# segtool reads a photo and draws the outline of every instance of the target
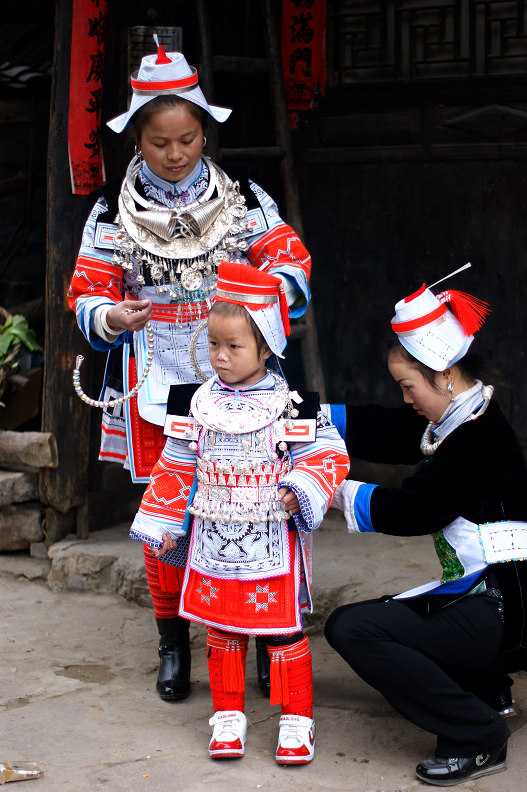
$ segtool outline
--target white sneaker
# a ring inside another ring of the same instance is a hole
[[[209,719],[209,725],[213,726],[213,731],[209,746],[209,757],[213,759],[242,758],[244,754],[247,729],[247,719],[243,712],[239,711],[218,711]]]
[[[310,763],[314,759],[315,747],[315,723],[313,719],[297,715],[288,714],[280,716],[279,731],[278,743],[275,758],[278,764],[285,765],[302,765]]]

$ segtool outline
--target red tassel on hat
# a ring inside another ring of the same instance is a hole
[[[281,317],[284,329],[285,336],[288,337],[291,331],[290,325],[289,314],[289,309],[288,305],[283,284],[281,282],[279,292],[279,300]]]
[[[157,65],[163,64],[167,64],[172,62],[170,58],[167,55],[163,45],[159,45],[157,51],[157,57],[155,63]]]
[[[160,44],[157,34],[154,34],[154,40],[156,44],[157,48],[157,57],[155,63],[155,65],[167,64],[172,62],[170,58],[167,55],[164,46]]]
[[[473,335],[480,330],[491,310],[489,303],[474,296],[464,292],[456,290],[449,290],[443,292],[437,296],[441,303],[447,302],[451,311],[461,324],[466,335],[469,336]]]

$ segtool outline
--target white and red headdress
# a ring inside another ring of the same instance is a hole
[[[196,68],[189,65],[182,53],[174,52],[166,53],[163,46],[157,44],[157,54],[144,56],[137,74],[131,76],[132,98],[129,110],[106,123],[112,130],[118,133],[122,132],[139,109],[151,100],[161,96],[176,95],[201,107],[213,117],[217,122],[223,122],[228,118],[232,111],[227,108],[209,105],[198,83],[198,73]]]
[[[217,287],[213,302],[226,302],[241,305],[246,309],[262,334],[270,350],[279,357],[283,357],[283,352],[287,344],[287,337],[290,333],[288,306],[282,281],[278,278],[249,265],[236,262],[222,261],[218,269]]]
[[[488,303],[464,292],[453,290],[448,290],[436,295],[424,283],[417,291],[399,301],[395,307],[395,315],[392,319],[391,326],[401,344],[409,354],[430,368],[436,371],[443,371],[464,357],[474,339],[474,334],[482,327],[490,310]],[[442,278],[439,283],[447,278]]]

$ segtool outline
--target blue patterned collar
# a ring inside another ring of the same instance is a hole
[[[265,390],[266,391],[275,389],[275,380],[272,374],[267,369],[266,372],[262,378],[257,382],[250,385],[237,385],[233,386],[223,382],[218,375],[215,375],[215,382],[213,386],[213,390],[217,390],[217,389],[237,392]]]
[[[167,193],[175,193],[180,194],[189,189],[189,187],[201,177],[204,164],[202,159],[200,159],[190,174],[179,182],[171,181],[163,179],[152,171],[144,160],[142,164],[141,170],[144,177],[155,186]]]

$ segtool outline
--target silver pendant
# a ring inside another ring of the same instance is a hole
[[[182,272],[181,277],[181,284],[185,290],[190,291],[195,291],[201,288],[203,283],[203,276],[201,272],[197,270],[191,268],[187,268]]]

